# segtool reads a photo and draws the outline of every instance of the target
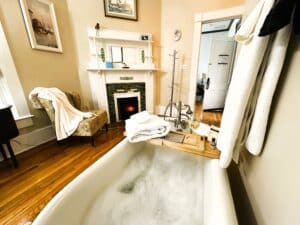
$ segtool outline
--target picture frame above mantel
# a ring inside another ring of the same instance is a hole
[[[55,11],[54,4],[51,0],[19,0],[26,28],[31,46],[34,49],[62,53],[63,51],[60,37],[58,27]]]
[[[109,17],[122,19],[136,21],[138,20],[138,13],[137,4],[137,0],[103,0],[104,4],[104,12],[106,17]]]

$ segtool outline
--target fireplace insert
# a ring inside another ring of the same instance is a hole
[[[125,120],[129,118],[132,115],[139,112],[138,99],[138,97],[128,97],[124,98],[118,98],[117,100],[117,104],[118,110],[119,120]]]

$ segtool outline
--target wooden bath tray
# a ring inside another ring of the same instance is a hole
[[[210,145],[208,141],[205,141],[205,150],[200,152],[200,148],[201,136],[195,134],[191,134],[183,132],[172,132],[175,133],[182,134],[185,136],[183,142],[184,143],[180,143],[169,141],[163,138],[158,138],[152,139],[147,141],[148,143],[160,146],[164,146],[169,147],[173,149],[184,151],[190,153],[201,156],[215,159],[219,159],[220,157],[220,151]]]
[[[149,140],[146,142],[154,145],[170,147],[172,149],[180,150],[186,152],[191,153],[196,155],[210,158],[215,159],[219,159],[220,157],[220,151],[217,149],[211,146],[207,140],[205,142],[205,149],[204,151],[200,151],[201,136],[184,132],[173,132],[172,130],[172,133],[184,135],[184,138],[182,143],[175,142],[167,140],[164,138],[157,138]],[[123,134],[126,136],[126,133]]]

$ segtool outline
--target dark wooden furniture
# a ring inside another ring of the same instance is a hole
[[[6,145],[10,155],[10,157],[15,167],[19,166],[15,156],[15,155],[11,146],[10,141],[13,137],[14,138],[19,135],[19,132],[12,114],[11,109],[12,106],[3,106],[5,107],[0,107],[0,150],[4,160],[7,160],[8,158],[5,151],[3,147],[3,143],[4,144]]]

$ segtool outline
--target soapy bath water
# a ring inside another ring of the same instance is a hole
[[[128,164],[120,176],[112,183],[95,199],[82,224],[87,225],[199,225],[203,224],[203,159],[189,154],[177,151],[157,149],[155,150],[145,150],[136,155]]]

